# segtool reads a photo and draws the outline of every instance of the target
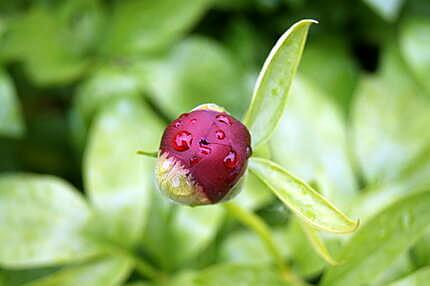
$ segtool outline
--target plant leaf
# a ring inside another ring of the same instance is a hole
[[[430,32],[430,20],[426,17],[419,18],[417,17],[408,17],[401,27],[400,44],[403,55],[405,60],[411,69],[413,73],[420,82],[427,90],[427,95],[430,95],[430,84],[428,80],[430,73],[430,52],[428,47],[430,46],[430,40],[428,36]]]
[[[224,209],[219,205],[214,205],[210,206],[198,207],[179,206],[169,226],[169,230],[171,235],[169,239],[170,247],[170,260],[177,265],[186,262],[205,249],[214,238],[217,232],[220,227],[224,217]]]
[[[313,248],[318,254],[321,258],[322,258],[329,264],[335,266],[339,264],[339,262],[332,257],[323,240],[317,231],[308,225],[304,223],[300,223],[301,226],[309,241]]]
[[[84,161],[84,184],[92,202],[105,224],[106,233],[110,238],[123,245],[130,246],[136,243],[141,237],[147,217],[150,198],[150,194],[153,189],[153,177],[154,159],[137,156],[136,149],[151,149],[158,145],[161,136],[163,125],[154,113],[139,100],[126,97],[106,106],[95,121],[91,131],[89,142],[86,151]]]
[[[77,285],[84,286],[111,286],[118,285],[126,279],[132,268],[132,263],[126,259],[117,257],[107,257],[91,262],[82,265],[67,267],[51,275],[24,285],[27,286],[73,286]]]
[[[353,221],[336,208],[321,195],[305,183],[290,174],[280,166],[275,163],[265,159],[257,158],[251,158],[249,165],[250,171],[254,173],[257,177],[271,189],[273,193],[297,215],[305,222],[318,229],[336,233],[346,233],[353,232],[358,226],[358,221]]]
[[[257,264],[219,264],[221,265],[216,265],[201,271],[197,273],[193,279],[190,279],[193,281],[192,286],[217,286],[221,285],[226,286],[259,286],[263,285],[280,286],[291,285],[285,281],[279,272],[277,272],[271,265]]]
[[[59,178],[48,176],[24,174],[12,174],[0,176],[0,244],[8,247],[0,247],[0,265],[12,268],[18,268],[61,264],[82,260],[97,254],[98,250],[84,236],[84,229],[90,221],[92,214],[85,202],[73,187]]]
[[[288,29],[279,39],[269,54],[258,77],[254,90],[252,100],[244,119],[244,123],[251,131],[253,148],[256,149],[259,145],[268,141],[271,135],[277,126],[285,108],[290,87],[298,67],[304,47],[309,28],[312,23],[318,23],[314,20],[301,20]]]
[[[288,166],[289,170],[302,178],[307,182],[314,182],[327,185],[327,188],[319,188],[319,192],[341,208],[349,207],[357,194],[357,185],[354,175],[348,147],[347,128],[340,110],[330,98],[320,89],[299,74],[295,78],[290,92],[291,96],[285,112],[281,119],[279,127],[274,133],[270,141],[274,161],[283,166]]]
[[[426,285],[430,279],[430,266],[427,267],[419,269],[413,273],[388,285],[389,286],[417,286]]]
[[[16,92],[11,79],[9,77],[3,70],[0,70],[0,135],[15,137],[21,137],[24,132],[24,124]]]
[[[203,37],[191,37],[182,41],[169,52],[169,54],[158,62],[154,63],[150,71],[143,75],[146,79],[148,87],[148,93],[156,104],[160,107],[163,112],[171,118],[175,118],[181,113],[189,111],[201,104],[208,103],[215,103],[225,108],[234,115],[240,115],[245,111],[244,108],[248,99],[245,88],[244,76],[237,63],[225,47],[214,41]],[[210,74],[212,76],[201,76]]]
[[[121,55],[135,55],[157,51],[164,48],[179,38],[190,28],[194,25],[209,7],[210,0],[191,0],[178,2],[174,0],[144,1],[136,0],[127,0],[119,2],[115,5],[111,21],[106,34],[105,42],[102,46],[105,53],[116,56]]]
[[[393,78],[389,80],[379,77],[364,77],[357,89],[353,112],[353,136],[355,153],[366,180],[370,184],[384,183],[391,182],[399,177],[406,166],[413,164],[416,157],[430,143],[430,134],[427,129],[430,124],[430,104],[416,92],[413,86],[401,84]]]
[[[368,5],[383,18],[388,21],[393,21],[397,18],[401,8],[404,2],[404,0],[362,0]]]
[[[425,233],[426,229],[430,224],[430,191],[420,193],[411,195],[393,204],[376,215],[355,234],[347,243],[343,248],[340,254],[339,259],[345,263],[329,270],[324,276],[322,285],[328,285],[332,286],[341,285],[361,285],[373,282],[373,280],[389,266],[416,241],[421,235]]]

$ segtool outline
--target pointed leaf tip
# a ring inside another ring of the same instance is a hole
[[[306,19],[298,22],[291,26],[278,40],[270,52],[264,63],[256,82],[251,103],[245,116],[244,123],[249,129],[253,138],[253,148],[255,149],[269,139],[276,128],[283,114],[285,108],[290,87],[299,65],[307,37],[309,26],[313,23],[319,23],[315,20]]]

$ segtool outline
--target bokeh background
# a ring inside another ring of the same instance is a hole
[[[314,186],[349,215],[360,218],[362,222],[403,195],[425,189],[430,181],[430,2],[426,0],[356,0],[352,1],[270,0],[110,0],[14,1],[0,0],[0,173],[23,172],[54,175],[63,178],[84,194],[89,193],[95,208],[117,225],[106,231],[113,241],[139,241],[130,243],[156,267],[172,272],[182,269],[196,269],[227,261],[252,262],[271,259],[260,242],[251,232],[220,219],[212,223],[198,247],[176,246],[162,247],[178,239],[191,240],[196,233],[181,232],[178,236],[154,236],[166,218],[158,215],[164,200],[135,195],[141,188],[150,194],[155,193],[150,179],[142,183],[141,178],[151,173],[150,162],[141,168],[141,160],[134,152],[139,148],[155,151],[163,126],[178,115],[202,103],[213,102],[223,106],[240,119],[248,107],[257,75],[269,51],[281,34],[296,21],[305,18],[317,19],[320,24],[312,26],[297,77],[294,82],[285,116],[270,143],[260,154],[273,159]],[[288,211],[251,175],[237,200],[245,207],[254,211],[270,225],[297,273],[309,282],[317,284],[328,265],[314,253]],[[411,247],[409,253],[373,277],[372,282],[385,284],[430,264],[430,233]],[[130,212],[127,198],[133,201],[145,200],[145,208],[152,214],[144,222],[128,222],[129,217],[142,216],[142,211]],[[207,218],[199,213],[200,223],[184,215],[173,228],[197,229]],[[13,273],[4,267],[5,285],[23,285],[23,281],[15,280]],[[334,252],[343,241],[329,236],[325,238]],[[140,280],[139,275],[134,272],[121,282]],[[43,269],[37,277],[54,271]],[[126,228],[119,236],[117,228]],[[184,248],[171,258],[171,253]]]

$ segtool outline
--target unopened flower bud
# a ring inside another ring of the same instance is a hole
[[[159,188],[163,193],[173,200],[188,205],[197,205],[212,204],[231,198],[237,192],[240,179],[246,171],[247,161],[251,154],[251,138],[249,132],[245,126],[218,106],[213,104],[206,104],[198,107],[192,111],[181,115],[167,126],[162,137],[156,168],[156,176]]]

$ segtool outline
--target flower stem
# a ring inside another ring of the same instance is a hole
[[[251,229],[259,236],[262,241],[266,246],[268,250],[271,254],[280,271],[286,280],[294,285],[303,285],[304,283],[299,277],[292,272],[290,268],[285,262],[282,256],[280,251],[274,241],[272,235],[268,226],[261,218],[253,213],[246,210],[234,203],[228,202],[230,203],[224,203],[223,205],[228,212],[239,221],[246,226]]]
[[[142,155],[154,158],[157,158],[158,154],[158,151],[152,151],[154,152],[149,151],[139,150],[136,152],[138,155]]]

